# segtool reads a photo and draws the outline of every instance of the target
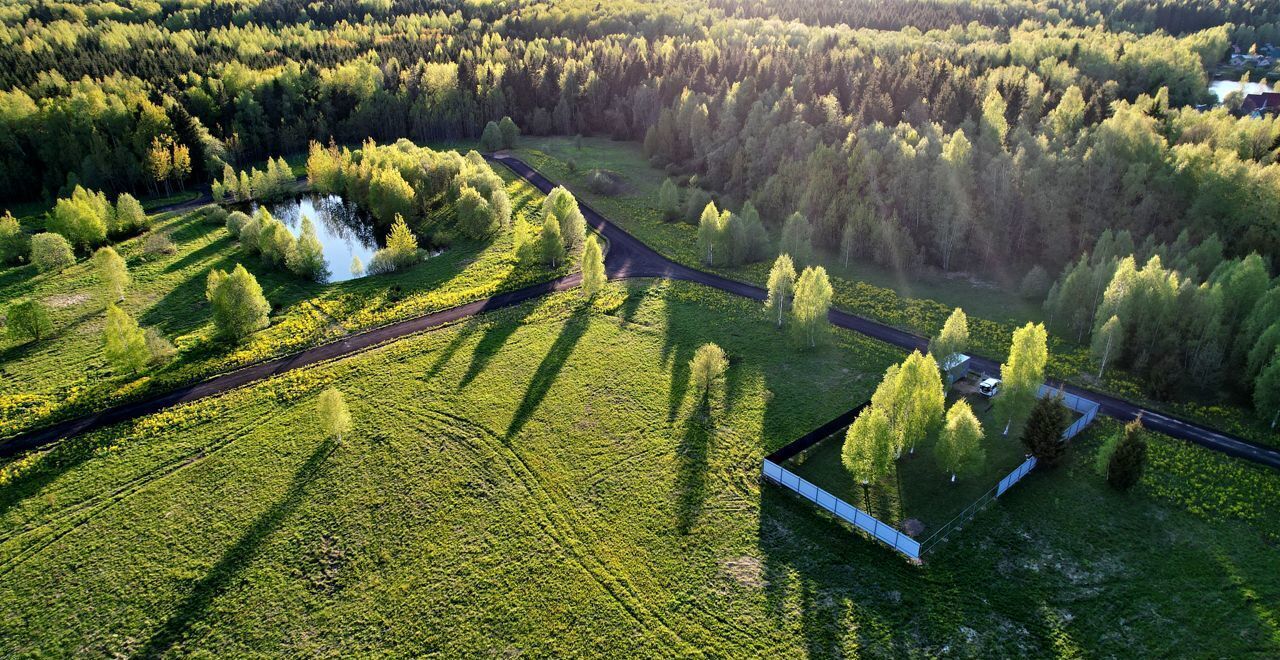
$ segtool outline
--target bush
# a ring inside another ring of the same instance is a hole
[[[456,215],[458,228],[461,233],[473,239],[480,239],[491,235],[498,227],[497,219],[488,201],[476,190],[468,186],[463,186],[456,205]]]
[[[250,223],[251,219],[246,213],[239,211],[233,211],[227,215],[225,222],[227,228],[229,232],[233,237],[240,238],[243,228]]]
[[[590,172],[587,177],[587,185],[589,189],[598,194],[609,196],[617,195],[622,191],[623,187],[621,176],[616,173],[605,170],[595,169]]]
[[[154,328],[147,328],[145,332],[145,341],[150,358],[150,364],[157,366],[168,362],[177,352],[174,346],[162,335]]]
[[[224,225],[227,221],[229,217],[229,213],[224,209],[218,206],[208,207],[204,213],[203,220],[207,223],[213,225]]]
[[[34,236],[31,240],[31,257],[33,262],[41,272],[57,272],[75,263],[75,257],[70,242],[62,235],[46,232]]]
[[[1046,271],[1040,265],[1036,265],[1027,272],[1020,285],[1019,293],[1025,299],[1036,302],[1043,301],[1047,295],[1052,283]]]
[[[489,121],[484,128],[480,140],[480,145],[483,150],[487,152],[492,152],[503,148],[503,137],[500,129],[497,123],[493,121]]]
[[[6,313],[6,323],[9,335],[17,339],[29,339],[33,341],[38,341],[49,334],[52,330],[52,323],[46,306],[38,300],[29,299],[15,302],[10,305]]]
[[[143,242],[143,253],[146,258],[153,259],[166,255],[170,255],[176,253],[176,249],[175,245],[167,233],[154,231],[147,234]]]
[[[0,263],[17,263],[27,260],[30,249],[30,239],[22,230],[20,225],[10,212],[6,212],[0,219]]]
[[[232,340],[237,341],[260,329],[267,327],[270,307],[256,278],[240,264],[230,273],[215,269],[209,275],[206,290],[206,297],[212,303],[214,323],[219,334]]]

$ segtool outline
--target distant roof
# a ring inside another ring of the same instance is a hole
[[[1280,107],[1280,92],[1264,92],[1246,95],[1241,106],[1241,112],[1250,112],[1265,109],[1274,110]]]
[[[960,353],[955,353],[943,361],[942,368],[944,371],[948,371],[962,364],[970,359],[970,356]]]

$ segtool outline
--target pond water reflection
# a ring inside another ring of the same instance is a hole
[[[371,218],[354,204],[336,195],[306,194],[293,199],[265,205],[271,215],[288,227],[295,236],[299,235],[301,228],[301,220],[304,215],[310,217],[315,227],[330,273],[329,282],[340,282],[363,276],[363,272],[356,274],[352,272],[353,258],[358,258],[363,266],[367,267],[374,253],[380,246],[380,241]],[[256,210],[256,204],[249,211]]]

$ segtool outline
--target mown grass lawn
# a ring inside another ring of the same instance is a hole
[[[696,226],[685,222],[662,222],[657,194],[666,174],[649,164],[639,144],[599,138],[523,137],[515,154],[555,181],[563,182],[577,195],[613,221],[667,257],[684,264],[762,286],[767,280],[771,261],[728,268],[712,268],[701,264],[697,254]],[[936,335],[955,306],[966,309],[974,352],[997,359],[1006,358],[1013,330],[1029,321],[1043,321],[1042,309],[1011,292],[1012,282],[999,286],[994,283],[898,272],[854,260],[846,266],[836,255],[818,255],[828,272],[834,289],[834,303],[842,309],[926,336]],[[1280,446],[1280,435],[1246,405],[1217,405],[1189,398],[1175,401],[1149,401],[1137,379],[1116,369],[1110,369],[1100,383],[1087,346],[1050,334],[1050,375],[1089,387],[1095,387],[1271,446]],[[592,193],[587,180],[592,169],[604,169],[621,175],[625,190],[615,196]]]
[[[123,307],[143,325],[157,328],[181,351],[172,363],[139,377],[114,373],[101,354],[104,310],[91,262],[84,259],[61,273],[38,273],[33,266],[0,270],[0,301],[35,296],[52,309],[54,336],[36,343],[20,342],[0,332],[0,437],[159,391],[338,338],[349,333],[468,302],[568,273],[574,264],[557,269],[517,267],[509,229],[488,242],[458,241],[442,254],[404,272],[321,285],[263,265],[257,257],[246,255],[222,225],[209,223],[198,212],[155,216],[152,232],[169,235],[177,249],[173,254],[150,257],[144,253],[145,235],[116,245],[134,277]],[[234,347],[214,339],[210,310],[204,297],[207,275],[214,268],[228,270],[242,262],[257,278],[273,308],[271,326]],[[515,215],[538,213],[543,195],[504,168],[495,168],[507,180]]]
[[[0,652],[5,655],[212,654],[400,654],[648,657],[699,654],[734,656],[1072,655],[1163,656],[1204,648],[1223,656],[1279,653],[1280,556],[1276,552],[1280,495],[1274,475],[1184,444],[1156,438],[1147,479],[1130,495],[1114,495],[1090,470],[1096,437],[1087,438],[1063,470],[1031,477],[916,568],[816,512],[810,504],[758,480],[762,456],[868,396],[884,367],[901,355],[844,331],[817,352],[799,351],[772,328],[755,304],[684,283],[614,283],[589,310],[572,291],[93,434],[0,468]],[[730,354],[731,368],[706,405],[687,386],[689,357],[705,341],[716,341]],[[348,393],[357,429],[339,444],[323,439],[312,416],[317,393],[330,384]]]

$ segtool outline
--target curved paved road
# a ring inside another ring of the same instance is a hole
[[[581,282],[579,273],[468,304],[359,333],[288,356],[250,366],[146,400],[123,405],[16,436],[0,445],[0,456],[8,456],[56,442],[61,439],[118,422],[140,417],[173,406],[229,391],[253,382],[323,361],[348,356],[385,343],[488,311],[515,305],[553,292],[573,288]],[[609,242],[605,268],[611,279],[642,278],[670,278],[702,284],[725,292],[761,301],[768,295],[763,288],[676,264],[607,220],[587,204],[579,202],[586,221]],[[1147,410],[1131,402],[1066,384],[1066,391],[1100,402],[1102,413],[1125,422],[1141,415],[1148,428],[1234,456],[1280,469],[1280,452],[1194,423]],[[926,338],[834,308],[828,316],[833,324],[907,350],[926,349]],[[489,159],[501,163],[546,194],[555,186],[550,180],[521,161],[508,155],[496,154]],[[1000,372],[998,362],[975,355],[972,362],[977,370],[992,374]],[[197,205],[200,199],[160,210],[175,210]]]

